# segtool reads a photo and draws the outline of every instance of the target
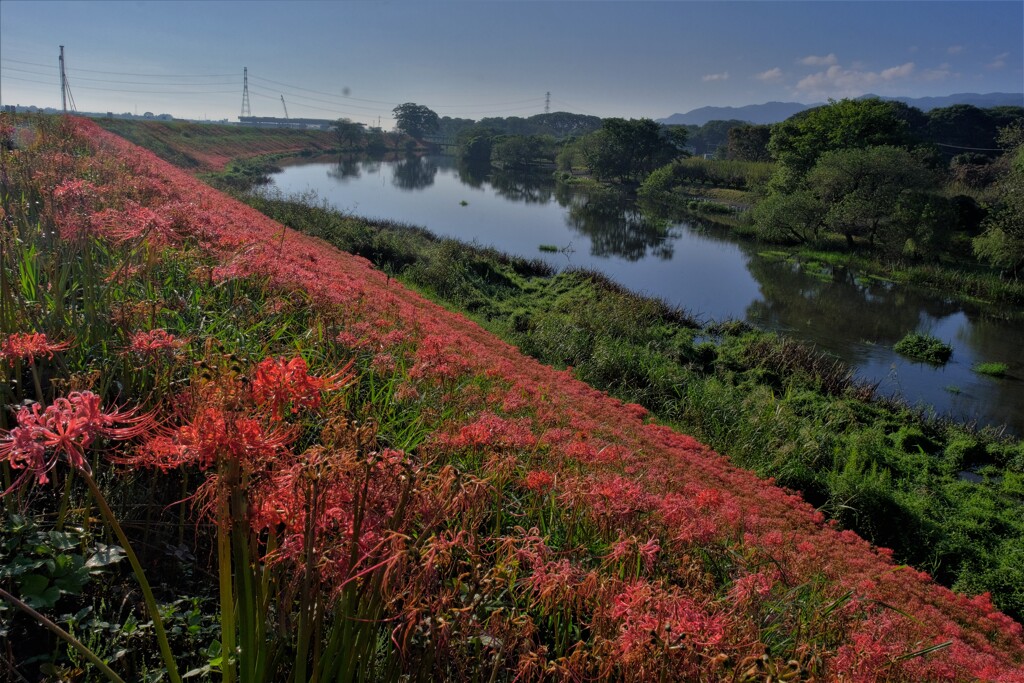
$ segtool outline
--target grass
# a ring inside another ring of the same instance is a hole
[[[976,364],[972,369],[974,372],[994,377],[1005,377],[1009,368],[1007,364],[999,362],[987,362]]]
[[[937,365],[942,365],[949,361],[952,354],[952,346],[932,335],[916,332],[910,332],[894,345],[894,350],[898,353],[913,359],[923,361]]]

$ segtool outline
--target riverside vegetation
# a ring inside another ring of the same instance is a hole
[[[5,665],[16,677],[199,680],[776,680],[788,678],[1022,681],[1024,630],[983,596],[957,596],[822,515],[797,497],[738,468],[691,437],[655,423],[643,407],[613,399],[559,371],[531,361],[463,317],[431,304],[359,258],[286,228],[87,122],[68,118],[0,119],[0,188],[4,245],[0,284],[4,405],[0,450],[6,491],[0,584]],[[381,253],[443,255],[407,263],[401,277],[449,290],[449,299],[531,336],[567,361],[621,378],[619,388],[652,403],[668,389],[697,400],[665,402],[665,419],[684,419],[669,404],[704,413],[734,439],[738,459],[753,442],[796,428],[780,445],[779,461],[818,435],[787,414],[832,413],[835,437],[862,415],[878,411],[861,453],[916,456],[914,472],[958,485],[952,447],[930,456],[930,441],[946,426],[905,420],[886,433],[888,406],[861,402],[842,372],[783,342],[760,342],[733,328],[697,330],[682,316],[577,272],[549,279],[533,265],[463,254],[461,246],[433,239],[407,247],[408,235],[287,201],[275,208],[344,242],[347,230]],[[968,490],[997,506],[1009,505],[1020,450],[1014,443],[957,433],[1002,474]],[[887,481],[882,462],[863,470],[855,460],[848,482],[875,481]],[[535,309],[499,294],[518,288],[548,305]],[[734,409],[747,401],[763,406],[760,423]],[[714,384],[678,373],[713,368]],[[619,332],[625,343],[587,331],[599,325]]]

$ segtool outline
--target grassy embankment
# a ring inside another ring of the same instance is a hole
[[[528,354],[555,367],[571,367],[577,377],[624,400],[643,404],[662,420],[708,443],[737,463],[798,492],[832,518],[880,546],[892,548],[898,560],[929,571],[943,583],[969,593],[990,591],[1001,608],[1020,618],[1024,613],[1024,575],[1017,560],[1024,551],[1024,447],[1017,441],[923,416],[903,405],[871,399],[871,389],[852,382],[847,368],[790,340],[754,331],[739,323],[701,326],[682,312],[624,291],[597,274],[578,272],[553,275],[540,264],[522,261],[446,239],[437,239],[424,230],[341,215],[326,208],[293,201],[249,197],[248,203],[276,220],[366,258],[390,274],[456,310],[463,311]],[[982,483],[964,482],[959,473],[970,469],[983,475]]]
[[[424,230],[342,216],[323,208],[286,201],[246,198],[254,206],[275,219],[365,257],[379,267],[456,310],[462,310],[530,355],[557,367],[571,366],[579,378],[620,398],[642,404],[669,423],[706,441],[736,462],[799,492],[831,517],[879,545],[894,549],[897,559],[933,573],[944,584],[971,593],[989,590],[1000,607],[1019,618],[1024,617],[1024,574],[1017,559],[1024,550],[1024,449],[1020,442],[921,415],[905,406],[871,399],[869,389],[851,383],[847,369],[795,343],[733,324],[704,328],[679,311],[633,296],[593,274],[575,273],[553,276],[539,264],[524,262],[448,240],[437,240]],[[687,160],[691,175],[709,185],[753,186],[767,178],[768,166]],[[959,474],[968,469],[984,476],[982,483],[966,482]]]
[[[734,467],[693,439],[646,422],[644,409],[613,400],[522,356],[461,316],[432,305],[354,257],[292,232],[88,124],[40,118],[14,151],[0,150],[5,235],[0,292],[5,404],[25,404],[0,432],[0,452],[6,484],[0,631],[9,670],[19,677],[149,680],[186,671],[199,680],[531,680],[575,678],[648,681],[864,676],[899,681],[1013,679],[1024,659],[1021,628],[980,599],[958,598],[847,532],[833,530],[806,504]],[[124,564],[126,552],[137,576],[151,575],[140,600]],[[35,608],[57,619],[44,632]]]

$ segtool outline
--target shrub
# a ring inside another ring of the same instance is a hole
[[[896,352],[907,357],[939,365],[946,364],[952,355],[952,347],[931,335],[915,332],[911,332],[904,337],[893,347]]]

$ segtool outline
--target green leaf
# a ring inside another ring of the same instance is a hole
[[[37,574],[29,574],[22,577],[19,582],[24,602],[34,608],[49,608],[55,605],[60,596],[60,589],[50,584],[49,577]]]
[[[78,540],[77,536],[68,532],[56,531],[49,531],[49,537],[51,542],[56,549],[64,551],[75,548],[78,544]]]
[[[97,543],[97,552],[92,555],[85,563],[86,568],[92,570],[97,570],[120,561],[127,556],[125,552],[119,545],[109,545]]]

